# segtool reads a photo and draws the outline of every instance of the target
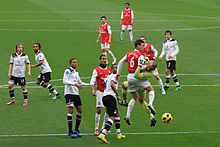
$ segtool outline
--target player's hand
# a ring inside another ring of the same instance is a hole
[[[173,56],[169,55],[168,57],[169,59],[173,58]]]
[[[162,61],[162,57],[159,57],[159,60]]]
[[[133,21],[131,21],[131,25],[133,25]]]
[[[82,85],[81,84],[75,83],[76,84],[74,85],[80,89],[82,88]]]
[[[119,101],[123,100],[119,97],[121,96],[117,96],[118,101]]]
[[[8,77],[11,78],[11,73],[8,73]]]
[[[31,72],[29,72],[27,73],[29,77],[31,76]]]
[[[95,96],[96,96],[96,94],[95,89],[93,92],[92,90],[92,95]]]
[[[34,68],[36,66],[32,65],[31,64],[31,68]]]
[[[99,43],[99,40],[97,40],[96,43]]]
[[[119,83],[120,77],[120,75],[118,73],[116,76],[116,79]]]
[[[109,40],[108,43],[111,44],[111,40]]]

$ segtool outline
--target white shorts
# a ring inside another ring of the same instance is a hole
[[[101,49],[105,49],[108,48],[109,49],[110,48],[110,44],[108,43],[101,43]]]
[[[104,93],[97,90],[96,93],[96,107],[104,107],[102,100],[102,98],[104,94]]]
[[[154,70],[154,76],[160,75],[159,74],[157,68]]]
[[[139,87],[144,88],[146,88],[150,86],[151,85],[149,81],[145,80],[136,79],[134,76],[134,73],[130,73],[127,75],[128,85],[128,92],[133,92],[137,91]]]
[[[125,29],[129,30],[132,30],[132,25],[122,25],[122,30],[127,30]]]

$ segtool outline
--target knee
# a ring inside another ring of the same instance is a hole
[[[13,85],[12,84],[8,84],[8,88],[11,89],[13,88]]]
[[[157,75],[156,78],[159,82],[160,78],[159,75],[158,77]]]
[[[68,112],[69,114],[73,114],[73,108],[68,108]]]
[[[101,108],[97,108],[97,114],[101,114],[101,110],[103,110]]]

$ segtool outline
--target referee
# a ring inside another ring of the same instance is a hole
[[[180,84],[179,84],[177,75],[175,74],[176,66],[176,56],[179,52],[179,49],[177,41],[175,39],[171,38],[172,32],[170,30],[166,30],[168,31],[165,31],[165,35],[167,40],[165,42],[164,40],[161,56],[160,54],[159,60],[161,61],[164,55],[166,55],[166,62],[167,66],[166,71],[166,82],[164,88],[166,90],[170,89],[169,88],[170,76],[171,73],[174,83],[175,81],[176,87],[176,91],[180,90],[181,88]]]

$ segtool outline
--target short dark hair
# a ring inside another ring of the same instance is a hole
[[[141,43],[145,43],[141,40],[136,40],[135,43],[135,47],[136,49],[137,45],[141,45]]]
[[[103,54],[102,55],[101,54],[99,58],[101,61],[101,59],[104,55],[105,57],[107,56]]]
[[[37,42],[33,44],[37,44],[40,50],[41,48],[41,44],[38,42]]]
[[[140,38],[144,38],[146,41],[146,37],[144,36],[140,36]]]
[[[118,64],[112,64],[111,67],[111,69],[116,65]]]
[[[101,16],[101,21],[102,19],[103,18],[108,19],[105,17],[107,16]]]
[[[166,33],[170,33],[171,36],[172,34],[172,32],[170,30],[166,30],[165,33],[166,36]]]
[[[24,46],[23,45],[22,43],[18,43],[17,45],[16,43],[16,52],[18,47],[20,45]]]
[[[73,60],[76,60],[76,58],[71,58],[69,61],[70,64]]]
[[[126,6],[126,4],[130,6],[130,3],[126,2],[125,4]]]

